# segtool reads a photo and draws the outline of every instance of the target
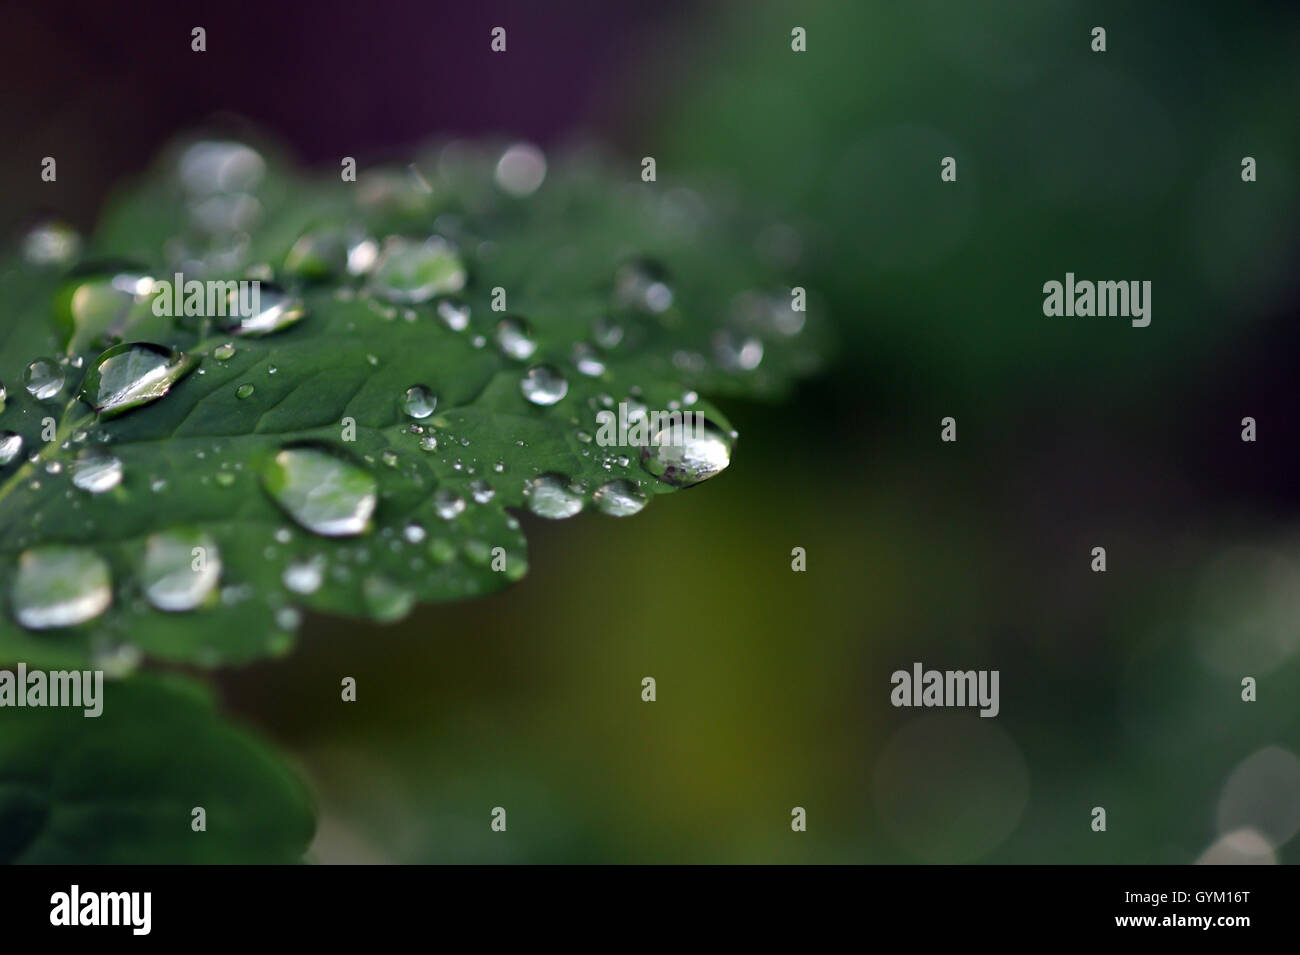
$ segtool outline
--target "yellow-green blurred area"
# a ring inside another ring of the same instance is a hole
[[[660,186],[726,190],[796,230],[789,252],[839,339],[824,371],[774,406],[712,396],[741,433],[728,471],[625,520],[589,513],[555,523],[524,515],[531,572],[510,590],[486,599],[420,608],[394,627],[309,617],[292,655],[219,675],[224,708],[290,753],[319,799],[320,830],[309,857],[318,862],[1120,862],[1300,862],[1300,487],[1297,483],[1297,205],[1300,200],[1300,9],[1290,2],[1141,4],[1038,0],[861,2],[674,4],[641,44],[609,39],[620,57],[599,128],[627,157],[655,156]],[[889,676],[918,662],[933,670],[999,670],[1001,711],[894,708]],[[1043,316],[1043,285],[1070,272],[1082,279],[1151,281],[1152,322]],[[357,680],[357,702],[339,700],[344,677]],[[957,181],[940,181],[942,158],[956,159]],[[807,52],[791,51],[792,28],[806,29]],[[793,808],[807,810],[807,832],[791,831]],[[1256,159],[1257,181],[1242,182],[1242,158]],[[941,442],[941,418],[951,416],[958,440]],[[792,549],[806,549],[807,571],[792,571]],[[491,830],[494,807],[506,809],[507,831]],[[1091,50],[1095,26],[1106,28],[1106,52]],[[1093,572],[1093,548],[1106,548],[1106,572]],[[1256,419],[1257,441],[1242,441],[1244,417]],[[642,701],[643,678],[655,678],[657,700]]]

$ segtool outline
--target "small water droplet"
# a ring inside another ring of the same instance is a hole
[[[398,456],[393,450],[384,450],[380,455],[381,460],[387,467],[394,468],[398,466],[399,460]]]
[[[422,243],[396,237],[386,240],[371,278],[372,288],[375,294],[390,302],[400,304],[416,304],[427,301],[438,295],[458,292],[463,288],[466,280],[465,268],[454,248],[442,238],[435,236]]]
[[[525,398],[534,405],[549,406],[555,404],[566,396],[568,388],[568,382],[559,371],[552,366],[546,365],[538,365],[529,369],[520,382],[520,389]]]
[[[227,361],[236,354],[236,350],[232,343],[223,343],[215,348],[213,352],[213,357],[220,361]]]
[[[416,419],[425,419],[433,413],[437,404],[437,396],[427,386],[418,384],[410,387],[403,393],[402,408],[407,415]]]
[[[519,143],[509,147],[501,156],[495,168],[495,182],[505,193],[517,198],[524,198],[535,192],[541,185],[545,178],[547,165],[545,157],[541,150],[529,143]]]
[[[282,574],[282,581],[285,587],[295,593],[305,595],[311,594],[318,590],[322,583],[325,566],[325,560],[321,557],[315,557],[295,562],[287,565]]]
[[[322,281],[343,272],[348,267],[349,253],[347,238],[341,229],[325,228],[307,232],[296,241],[286,256],[284,267],[286,273],[311,281]]]
[[[23,241],[23,258],[28,264],[37,267],[68,265],[80,251],[81,239],[74,229],[62,222],[50,221],[38,225],[29,231]]]
[[[300,446],[281,450],[263,472],[263,482],[269,494],[292,518],[308,530],[324,536],[350,536],[363,533],[377,504],[377,481],[367,471],[331,452],[309,447]]]
[[[436,451],[438,447],[438,441],[435,435],[431,434],[424,434],[419,441],[419,447],[426,452]]]
[[[85,548],[62,545],[49,545],[22,552],[10,592],[13,611],[18,622],[28,629],[47,629],[76,626],[102,614],[113,601],[109,566],[93,552]]]
[[[180,612],[192,610],[201,605],[215,589],[220,578],[221,562],[218,547],[209,535],[192,528],[174,528],[150,535],[147,539],[141,577],[146,599],[157,609],[169,612]]]
[[[471,313],[469,306],[456,300],[444,299],[437,304],[437,313],[440,319],[450,330],[458,332],[464,331],[468,327]]]
[[[236,480],[236,475],[229,471],[218,471],[215,476],[216,483],[221,487],[226,488],[232,487]]]
[[[526,360],[536,351],[537,343],[532,337],[531,329],[521,318],[507,317],[499,322],[496,329],[496,339],[499,349],[505,356],[518,360]]]
[[[444,520],[452,520],[466,510],[466,503],[464,499],[453,491],[444,488],[438,490],[433,497],[433,507],[438,516]]]
[[[495,495],[495,491],[487,481],[480,479],[473,481],[470,485],[471,495],[476,502],[480,504],[485,504],[491,501]]]
[[[733,371],[752,371],[758,367],[763,357],[763,343],[757,337],[739,334],[735,332],[723,330],[716,333],[713,338],[713,346],[715,358],[721,367]]]
[[[147,343],[122,343],[103,352],[88,371],[79,396],[104,417],[112,417],[163,397],[173,385],[192,370],[196,363],[183,354],[161,346]]]
[[[611,319],[607,317],[599,317],[592,322],[592,334],[593,340],[598,347],[604,350],[610,350],[614,348],[622,341],[624,334],[623,328]]]
[[[657,314],[666,311],[673,303],[673,293],[667,281],[666,272],[660,264],[645,260],[639,260],[622,265],[616,274],[614,294],[617,302],[621,305]]]
[[[40,401],[50,400],[58,395],[65,383],[65,373],[62,367],[51,358],[38,358],[28,364],[24,372],[24,385],[30,395]]]
[[[607,515],[618,517],[628,516],[638,513],[647,504],[647,499],[633,482],[622,478],[605,483],[593,493],[593,502],[597,510]]]
[[[666,483],[679,487],[687,487],[701,482],[719,473],[729,465],[732,442],[731,436],[707,421],[697,426],[693,415],[688,415],[685,420],[663,428],[651,437],[651,443],[641,449],[642,466],[648,472]]]
[[[579,373],[588,377],[597,377],[603,374],[606,369],[604,362],[599,358],[591,345],[584,343],[576,343],[573,348],[572,355],[573,361]]]
[[[11,431],[2,431],[0,435],[0,467],[7,465],[15,460],[21,453],[23,445],[23,439],[21,435]]]
[[[301,614],[295,607],[289,606],[285,606],[277,609],[274,615],[276,626],[282,631],[292,632],[297,630],[301,623]]]
[[[255,391],[255,387],[250,383],[242,383],[236,389],[235,394],[238,399],[244,399],[253,395]]]
[[[118,486],[122,480],[123,472],[122,462],[112,455],[99,451],[90,451],[81,453],[71,466],[72,482],[75,487],[93,494],[104,493]]]
[[[551,519],[564,519],[576,515],[583,509],[584,503],[582,496],[569,488],[570,481],[566,476],[554,473],[546,473],[533,478],[526,489],[527,504],[530,511],[539,516]]]
[[[425,528],[417,522],[411,521],[404,526],[403,533],[403,537],[409,542],[414,544],[419,543],[425,539],[426,533]]]
[[[224,326],[227,332],[249,337],[261,337],[281,331],[295,324],[305,316],[306,308],[302,300],[271,283],[260,283],[256,300],[247,302],[247,314],[243,314],[243,307],[238,307],[237,292],[232,292],[230,298],[230,317]]]

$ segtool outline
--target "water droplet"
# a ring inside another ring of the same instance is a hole
[[[480,479],[473,481],[470,485],[471,495],[476,502],[480,504],[485,504],[491,501],[495,495],[495,491],[487,481]]]
[[[453,543],[443,538],[435,538],[430,541],[427,549],[432,560],[437,564],[441,565],[449,563],[457,554]]]
[[[247,302],[249,314],[234,314],[243,308],[236,303],[236,292],[231,293],[230,309],[231,315],[224,327],[227,331],[243,336],[260,337],[281,331],[300,321],[306,315],[306,308],[301,300],[279,287],[268,283],[261,283],[256,300]]]
[[[17,571],[11,589],[11,599],[15,617],[21,625],[30,629],[46,629],[75,626],[97,617],[107,609],[113,599],[108,565],[92,551],[84,548],[61,545],[50,545],[26,551],[20,556]]]
[[[466,279],[465,269],[453,246],[436,236],[422,243],[394,237],[385,242],[371,280],[374,292],[387,301],[400,304],[414,304],[427,301],[437,295],[455,293],[463,289]]]
[[[216,483],[223,488],[232,487],[236,480],[236,475],[229,471],[218,471],[215,476]]]
[[[58,395],[65,383],[65,373],[62,367],[51,358],[38,358],[29,363],[24,372],[24,385],[30,395],[40,401],[46,401]]]
[[[617,302],[621,305],[657,314],[666,311],[673,303],[673,292],[667,282],[666,271],[659,264],[645,260],[640,260],[625,264],[616,272],[614,294]]]
[[[421,449],[427,452],[436,451],[438,446],[437,438],[432,434],[425,434],[420,438],[419,445]]]
[[[23,439],[21,435],[11,431],[2,431],[0,435],[0,467],[7,465],[13,461],[20,455],[23,445]]]
[[[37,267],[68,265],[80,251],[81,241],[76,231],[64,223],[51,221],[38,225],[28,232],[23,241],[23,257],[28,264]]]
[[[339,229],[326,228],[314,230],[303,235],[292,246],[285,259],[284,268],[286,273],[311,281],[321,281],[341,273],[349,266],[349,249],[346,235]]]
[[[288,565],[283,572],[282,581],[285,587],[295,593],[305,595],[311,594],[318,590],[322,582],[325,565],[324,558],[314,557],[310,559],[295,562]]]
[[[350,275],[359,276],[367,274],[373,267],[378,258],[379,246],[376,240],[364,234],[360,234],[352,237],[349,243],[347,253],[347,270]]]
[[[188,528],[174,528],[148,536],[141,576],[146,599],[157,609],[169,612],[190,611],[201,605],[216,588],[221,573],[221,562],[218,548],[212,538],[198,529]]]
[[[268,493],[291,517],[308,530],[324,536],[348,536],[360,534],[365,530],[376,505],[377,481],[368,472],[333,453],[309,447],[300,446],[281,450],[264,470],[263,480]]]
[[[274,617],[276,625],[280,630],[285,631],[292,632],[297,630],[301,623],[301,613],[294,607],[288,606],[278,608],[275,612]]]
[[[403,393],[402,408],[407,415],[416,419],[425,419],[433,413],[437,404],[437,397],[427,386],[418,384],[410,387]]]
[[[571,517],[579,513],[584,507],[583,497],[569,489],[569,480],[566,476],[554,473],[548,473],[537,476],[530,481],[525,493],[529,510],[539,516],[551,519],[562,519]]]
[[[72,482],[75,487],[93,494],[104,493],[118,486],[122,480],[123,472],[122,462],[112,455],[97,451],[83,452],[71,466]]]
[[[699,483],[719,473],[729,465],[732,441],[730,436],[707,421],[696,427],[698,419],[692,413],[683,421],[664,427],[651,437],[651,444],[641,449],[642,466],[646,471],[667,483],[677,487],[685,487]]]
[[[227,361],[235,355],[236,350],[232,343],[223,343],[215,348],[213,352],[213,357],[220,361]]]
[[[399,460],[398,456],[393,450],[386,450],[381,453],[380,459],[387,467],[394,468],[398,466]]]
[[[0,413],[4,410],[7,397],[7,390],[2,381],[0,383]]]
[[[434,510],[442,520],[452,520],[466,510],[466,501],[453,491],[443,488],[436,492],[433,499]]]
[[[610,350],[614,348],[622,341],[624,334],[623,328],[608,317],[599,317],[592,322],[592,334],[593,340],[598,347],[604,350]]]
[[[426,533],[425,528],[417,522],[411,521],[404,526],[403,533],[403,537],[409,542],[414,544],[419,543],[425,539]]]
[[[541,150],[531,144],[521,143],[510,146],[503,154],[496,165],[495,178],[497,184],[505,193],[518,198],[528,197],[541,186],[546,174],[546,159]]]
[[[236,389],[235,394],[238,399],[244,399],[253,395],[255,391],[255,387],[250,383],[242,383]]]
[[[54,475],[62,474],[63,467],[61,462],[56,460],[51,460],[46,463],[44,469],[47,474]]]
[[[522,319],[511,317],[501,319],[496,328],[496,341],[501,352],[508,357],[518,360],[526,360],[536,351],[537,343],[532,337],[531,329]]]
[[[594,492],[593,502],[597,510],[607,515],[618,517],[629,516],[637,513],[647,504],[647,499],[639,490],[635,483],[621,478],[604,484]]]
[[[572,354],[574,363],[579,373],[589,377],[597,377],[603,374],[606,369],[604,362],[599,358],[591,345],[584,343],[578,343],[574,345]]]
[[[440,319],[450,330],[458,332],[464,331],[468,326],[470,318],[470,310],[469,306],[456,300],[444,299],[437,304],[437,313]]]
[[[714,356],[721,367],[734,371],[752,371],[760,365],[763,355],[763,344],[758,338],[724,330],[716,333],[713,339]]]
[[[265,172],[265,162],[255,150],[241,143],[228,141],[201,141],[189,146],[180,157],[179,174],[182,185],[191,195],[204,196],[225,192],[247,192],[259,184]]]
[[[371,575],[362,582],[363,595],[371,615],[380,622],[392,622],[407,616],[414,602],[414,594],[385,577],[378,575]]]
[[[521,392],[528,401],[538,406],[548,406],[556,404],[567,394],[568,384],[566,380],[558,370],[548,365],[538,365],[529,369],[520,382]]]
[[[94,408],[103,417],[112,417],[165,396],[172,386],[192,370],[196,363],[183,354],[161,346],[147,343],[122,343],[103,352],[88,371],[79,396]]]

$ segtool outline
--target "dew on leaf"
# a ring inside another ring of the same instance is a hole
[[[688,414],[685,421],[679,421],[662,428],[651,437],[651,443],[641,449],[642,466],[648,472],[666,483],[678,487],[687,487],[701,482],[724,470],[730,463],[732,437],[706,420],[698,424],[698,418]]]
[[[15,460],[21,453],[23,445],[23,439],[21,435],[11,431],[1,431],[0,436],[0,467],[7,465]]]
[[[63,545],[49,545],[25,551],[20,557],[10,593],[14,616],[23,627],[37,630],[75,626],[97,617],[108,608],[112,600],[110,571],[106,562],[88,548]]]
[[[327,228],[310,231],[301,236],[290,249],[285,259],[284,270],[288,274],[311,281],[320,281],[342,273],[348,266],[349,251],[347,239],[342,230]]]
[[[25,388],[32,397],[40,401],[46,401],[58,395],[65,383],[65,371],[54,359],[44,358],[36,358],[25,367],[23,379]]]
[[[72,483],[77,488],[92,494],[104,493],[118,486],[123,478],[123,463],[113,455],[97,451],[89,451],[81,453],[71,466]]]
[[[449,330],[459,332],[464,331],[468,326],[470,318],[470,310],[469,306],[458,301],[450,299],[444,299],[439,302],[436,309],[439,318]]]
[[[529,369],[521,380],[520,389],[523,395],[530,403],[541,406],[549,406],[555,404],[566,396],[568,388],[568,382],[558,370],[549,365],[537,365]]]
[[[300,321],[306,314],[305,306],[300,299],[277,286],[267,283],[260,283],[258,294],[251,297],[248,307],[249,314],[235,314],[243,310],[236,307],[236,292],[231,292],[230,317],[224,327],[228,332],[249,337],[261,337],[281,331]]]
[[[476,502],[480,504],[485,504],[490,502],[495,495],[495,491],[487,481],[480,479],[473,481],[470,485],[471,495]]]
[[[424,451],[429,452],[436,451],[438,447],[438,439],[432,434],[424,434],[419,441],[419,447]]]
[[[668,283],[666,271],[657,263],[646,260],[637,260],[621,266],[615,276],[614,296],[618,304],[652,313],[662,313],[672,306],[673,292]]]
[[[243,383],[236,387],[235,395],[239,399],[245,399],[253,395],[255,391],[255,387],[250,383]]]
[[[635,483],[624,479],[617,479],[601,485],[593,494],[593,503],[597,510],[604,514],[617,517],[629,516],[637,513],[647,504],[647,499],[639,490]]]
[[[270,496],[298,523],[308,530],[323,536],[352,536],[362,533],[366,528],[377,503],[377,481],[367,471],[331,452],[310,447],[298,446],[281,450],[263,470],[263,483]]]
[[[79,396],[104,417],[112,417],[163,397],[173,385],[191,371],[197,363],[185,355],[162,346],[148,343],[122,343],[102,352],[88,371]]]
[[[429,417],[435,410],[437,403],[437,396],[427,386],[417,384],[407,388],[403,395],[402,402],[403,411],[409,416],[416,419],[423,419]]]
[[[220,577],[221,563],[218,547],[209,535],[192,528],[174,528],[152,534],[146,540],[141,579],[146,598],[154,608],[169,612],[182,612],[196,609],[214,592]]]
[[[232,343],[224,343],[217,346],[213,351],[213,357],[220,361],[226,361],[235,355],[236,350]]]
[[[442,238],[435,236],[422,243],[398,237],[389,238],[385,243],[371,277],[371,283],[374,293],[387,301],[398,304],[419,304],[439,295],[459,292],[464,286],[467,277],[464,267],[454,248]]]
[[[321,586],[325,565],[325,560],[321,556],[294,562],[285,567],[281,578],[285,587],[295,593],[303,595],[313,594]]]
[[[507,357],[518,360],[527,360],[536,350],[537,344],[527,323],[518,318],[509,317],[501,320],[496,327],[496,342],[501,352]]]
[[[577,514],[583,509],[584,503],[582,496],[571,490],[569,479],[564,475],[553,473],[546,473],[533,478],[525,490],[529,510],[539,516],[552,519],[562,519],[571,517]]]
[[[714,356],[720,366],[730,371],[751,371],[758,367],[761,362],[764,353],[762,341],[756,337],[725,330],[715,333],[713,340]]]
[[[447,488],[442,488],[435,493],[433,499],[433,505],[435,512],[442,520],[450,520],[463,513],[466,507],[466,501],[460,496]]]

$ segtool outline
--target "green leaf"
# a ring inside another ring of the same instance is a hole
[[[6,708],[0,728],[0,862],[46,864],[231,863],[287,863],[300,861],[314,832],[314,813],[303,785],[266,746],[245,732],[221,722],[206,694],[192,682],[135,677],[103,683],[101,715],[89,719],[82,708]],[[194,808],[204,808],[206,831],[192,830]]]
[[[799,279],[761,260],[762,219],[676,186],[641,182],[636,164],[617,169],[582,152],[554,160],[540,188],[523,198],[519,181],[496,182],[497,153],[453,143],[403,168],[363,173],[358,183],[300,178],[245,145],[203,143],[166,155],[149,181],[115,201],[81,261],[60,266],[13,259],[0,272],[7,319],[0,327],[0,379],[9,389],[0,429],[22,436],[23,451],[0,470],[0,579],[12,583],[26,560],[23,589],[5,586],[0,658],[54,666],[134,655],[211,665],[285,653],[303,608],[393,621],[416,602],[474,597],[504,587],[528,568],[524,535],[511,507],[562,518],[587,508],[618,516],[725,468],[735,439],[723,414],[699,393],[777,398],[824,352],[822,324],[791,306]],[[697,445],[647,450],[634,429],[603,445],[598,412],[617,411],[696,412],[708,423]],[[69,579],[56,586],[40,576],[52,556],[75,567],[108,567],[112,599],[105,609]],[[23,387],[25,369],[39,357],[37,389]]]

